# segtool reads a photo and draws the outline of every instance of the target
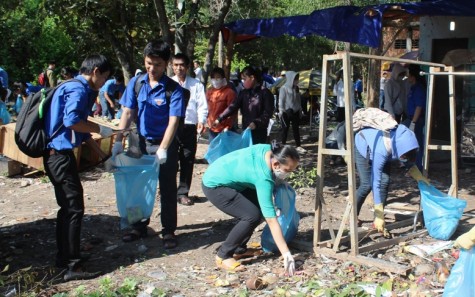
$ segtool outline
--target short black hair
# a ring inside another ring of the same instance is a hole
[[[224,78],[225,77],[225,73],[223,69],[224,68],[216,67],[215,68],[214,67],[210,73],[210,76],[211,78],[214,77],[215,74],[217,74]]]
[[[95,68],[97,67],[100,73],[111,72],[112,67],[110,63],[105,56],[99,54],[95,54],[87,57],[82,63],[80,69],[80,73],[83,74],[88,75],[92,74]]]
[[[185,64],[186,67],[189,67],[190,65],[190,60],[188,56],[186,54],[182,53],[178,53],[174,55],[173,54],[172,60],[183,60]]]
[[[144,51],[144,58],[147,57],[158,57],[164,60],[164,61],[168,61],[170,58],[171,54],[170,45],[166,42],[160,39],[151,41],[145,46]]]

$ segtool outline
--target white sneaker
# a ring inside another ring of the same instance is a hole
[[[306,150],[300,146],[298,147],[296,147],[297,152],[302,154],[307,153],[307,150]]]

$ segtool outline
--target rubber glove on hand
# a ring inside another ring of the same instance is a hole
[[[374,217],[375,215],[374,224],[375,228],[380,232],[383,233],[385,232],[385,228],[384,211],[384,207],[382,203],[374,206]]]
[[[167,150],[165,149],[159,148],[156,152],[156,156],[159,164],[164,164],[166,162],[167,158]]]
[[[294,274],[295,270],[295,262],[289,250],[288,252],[287,252],[283,254],[284,262],[284,268],[285,272],[287,272],[289,276],[292,276]]]
[[[119,154],[123,152],[123,147],[122,142],[116,141],[118,142],[115,142],[112,148],[111,153],[112,151],[112,156],[114,157]]]
[[[413,133],[415,128],[415,123],[413,122],[412,121],[409,127],[409,128]]]
[[[113,130],[111,128],[100,125],[99,124],[100,129],[99,134],[104,138],[110,137],[113,133]]]
[[[426,183],[428,186],[430,183],[430,181],[425,177],[422,174],[416,165],[414,165],[408,170],[408,174],[417,181],[422,181]]]
[[[475,244],[475,228],[474,226],[471,230],[459,236],[455,241],[453,245],[454,248],[462,248],[468,250],[472,248]]]

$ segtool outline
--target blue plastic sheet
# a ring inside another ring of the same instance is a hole
[[[144,219],[150,218],[153,210],[157,188],[158,178],[159,166],[154,155],[144,155],[139,159],[129,157],[124,154],[119,154],[112,160],[115,164],[114,176],[115,180],[116,196],[118,209],[121,220],[121,228],[125,228]]]
[[[459,258],[454,265],[451,270],[450,275],[444,288],[444,292],[443,297],[475,297],[475,247],[470,250],[461,250]]]
[[[458,199],[447,195],[439,191],[433,186],[420,181],[418,184],[421,194],[421,203],[423,211],[423,215],[425,224],[430,236],[437,239],[443,240],[447,240],[452,236],[456,229],[459,221],[467,204],[465,200]]]
[[[253,144],[252,139],[251,130],[248,128],[241,134],[230,131],[220,132],[211,142],[208,147],[208,150],[204,157],[208,162],[210,164],[220,157],[225,155],[233,151],[248,147]]]
[[[274,194],[276,211],[278,215],[277,219],[279,223],[286,242],[288,243],[297,235],[300,217],[295,206],[296,194],[293,188],[285,182],[275,187]],[[266,252],[276,252],[278,249],[272,236],[269,226],[267,224],[262,232],[261,241],[262,249]]]

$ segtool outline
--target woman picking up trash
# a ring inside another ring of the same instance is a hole
[[[228,271],[241,271],[246,269],[233,257],[240,258],[239,255],[246,252],[246,246],[254,230],[260,223],[263,216],[269,226],[273,238],[283,257],[285,271],[292,276],[295,269],[294,260],[285,241],[282,231],[277,219],[272,196],[275,183],[286,178],[289,174],[297,168],[299,161],[299,155],[295,148],[289,145],[281,146],[273,146],[266,144],[259,144],[250,147],[232,152],[218,159],[209,166],[203,177],[202,184],[203,191],[209,201],[222,211],[231,216],[238,219],[238,222],[233,228],[217,252],[216,263],[219,268]]]
[[[388,136],[384,136],[384,132],[374,128],[366,128],[355,134],[355,161],[360,181],[357,191],[357,213],[359,213],[364,202],[368,194],[372,191],[374,202],[374,226],[380,232],[384,232],[384,236],[388,235],[385,228],[384,213],[384,207],[386,204],[390,179],[390,168],[391,161],[399,160],[405,164],[407,168],[416,169],[411,167],[416,160],[417,151],[419,147],[415,134],[404,125],[398,125],[396,128],[390,131]],[[414,173],[410,172],[411,176]]]

